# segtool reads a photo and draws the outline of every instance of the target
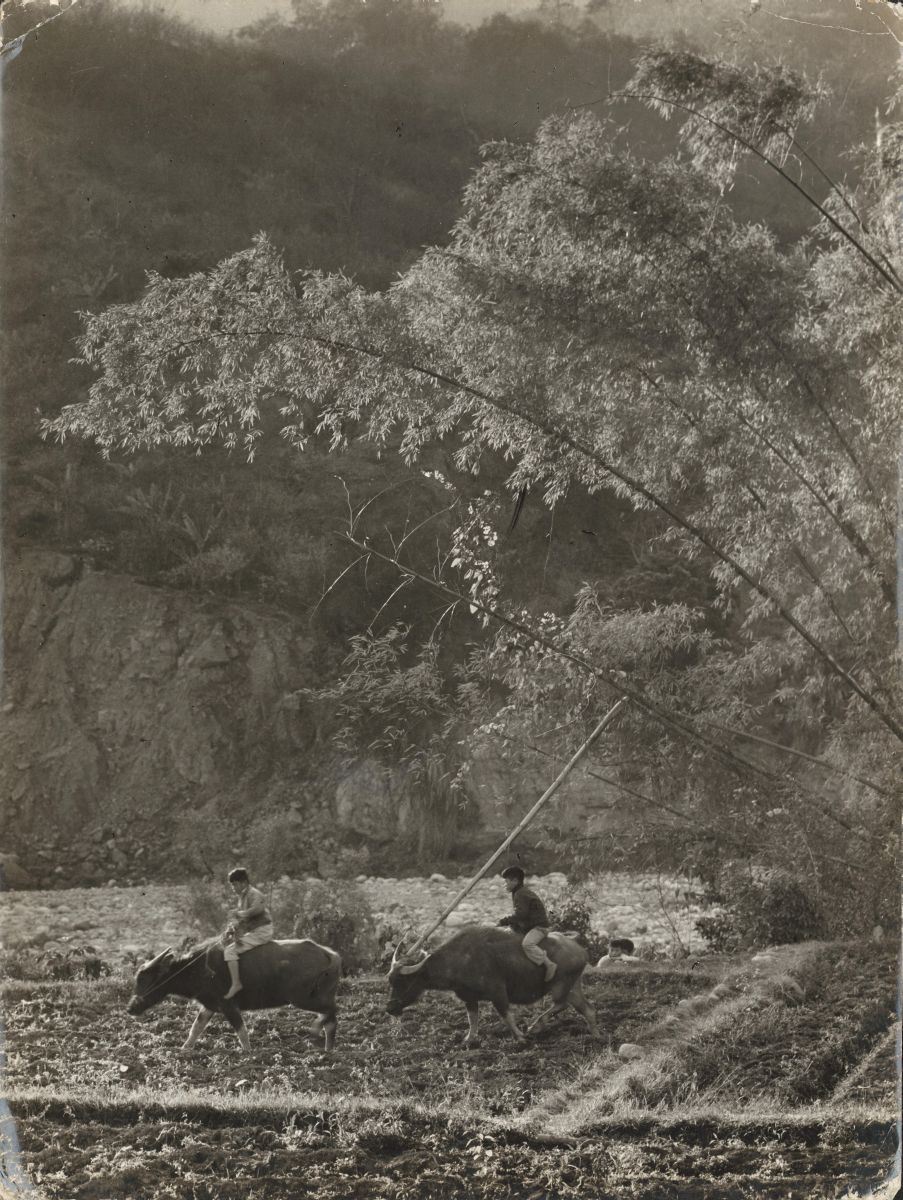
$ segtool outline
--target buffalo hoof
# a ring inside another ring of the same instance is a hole
[[[465,1049],[480,1049],[482,1044],[480,1037],[465,1037],[463,1041],[463,1045]]]

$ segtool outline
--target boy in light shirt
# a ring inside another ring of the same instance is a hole
[[[238,899],[238,905],[229,914],[231,923],[225,935],[224,958],[229,969],[231,985],[224,998],[230,999],[242,988],[239,965],[239,956],[251,948],[274,939],[273,923],[263,895],[258,889],[252,887],[247,869],[240,867],[229,872],[228,881]]]
[[[636,963],[641,961],[634,953],[635,946],[630,938],[612,938],[609,943],[608,953],[602,956],[596,964],[596,970],[601,969],[613,962]]]

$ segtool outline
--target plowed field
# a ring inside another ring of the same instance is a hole
[[[463,1048],[464,1006],[446,995],[427,996],[397,1020],[385,1016],[386,983],[378,976],[350,977],[341,984],[337,1050],[329,1056],[305,1032],[309,1018],[292,1010],[249,1015],[253,1054],[244,1058],[232,1031],[218,1018],[191,1056],[178,1052],[193,1014],[186,1002],[169,998],[139,1020],[125,1014],[129,986],[124,976],[80,983],[6,983],[2,994],[7,1038],[6,1085],[21,1144],[20,1166],[43,1194],[56,1200],[155,1200],[332,1198],[509,1197],[527,1200],[582,1198],[836,1197],[882,1181],[895,1151],[892,1056],[873,1054],[887,1038],[897,974],[894,944],[877,947],[828,946],[813,956],[801,1000],[762,999],[744,962],[706,959],[684,964],[648,964],[586,979],[603,1035],[594,1041],[577,1015],[563,1015],[521,1047],[492,1013],[484,1012],[481,1046]],[[582,1079],[605,1077],[625,1078],[618,1109],[585,1114],[566,1137],[568,1095],[580,1094]],[[730,1018],[719,1022],[717,1005],[700,1025],[666,1023],[682,999],[699,996],[725,977],[735,980]],[[641,1061],[633,1078],[615,1052],[624,1041],[658,1049],[671,1038],[664,1078],[644,1081]],[[863,1064],[875,1090],[867,1108],[836,1107],[831,1099]],[[555,1133],[547,1132],[537,1114],[556,1112]],[[654,1105],[642,1091],[654,1083],[660,1088]]]

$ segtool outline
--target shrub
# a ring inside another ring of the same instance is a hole
[[[719,912],[712,916],[698,918],[694,924],[697,931],[705,941],[710,949],[717,953],[732,953],[739,948],[739,936],[734,916],[726,912]]]
[[[274,887],[271,904],[277,935],[284,929],[291,929],[293,936],[310,938],[337,951],[342,956],[345,972],[350,973],[372,968],[377,964],[380,946],[377,921],[366,897],[359,888],[346,882],[336,883],[316,879],[301,881],[281,881]]]
[[[64,951],[50,951],[27,949],[3,952],[0,956],[0,977],[31,982],[86,980],[93,981],[111,975],[112,969],[99,955],[93,947],[79,947]]]
[[[578,942],[587,950],[591,962],[596,962],[607,950],[609,943],[592,928],[590,912],[586,905],[578,899],[572,897],[563,899],[558,907],[548,907],[551,930],[574,933]]]
[[[724,912],[697,920],[696,928],[714,950],[731,951],[740,948],[805,941],[820,935],[824,927],[822,917],[803,880],[777,868],[758,868],[751,864],[730,864],[722,870],[715,885],[709,889],[706,898],[723,906]]]
[[[410,924],[383,917],[378,917],[376,925],[376,957],[373,965],[375,969],[388,971],[391,959],[395,950],[411,931]],[[439,933],[432,935],[428,940],[427,947],[431,952],[448,934],[448,929],[442,928]]]
[[[220,933],[226,928],[228,907],[224,897],[222,885],[199,881],[194,881],[189,885],[185,913],[187,919],[198,926],[203,936],[208,936]]]

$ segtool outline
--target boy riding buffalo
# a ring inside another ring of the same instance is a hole
[[[274,939],[274,927],[263,894],[251,885],[249,874],[245,868],[239,867],[229,872],[228,880],[238,899],[237,907],[230,912],[231,923],[226,935],[223,954],[230,973],[230,987],[224,998],[230,999],[242,989],[239,967],[239,956],[250,949]]]
[[[501,926],[507,926],[523,937],[522,946],[525,955],[532,963],[545,967],[545,981],[549,982],[555,975],[557,966],[539,945],[549,932],[549,918],[543,902],[536,892],[525,885],[525,873],[519,866],[510,866],[500,873],[511,896],[514,912],[497,923]]]

